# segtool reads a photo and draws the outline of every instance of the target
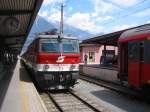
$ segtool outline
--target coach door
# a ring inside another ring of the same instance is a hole
[[[134,41],[132,42],[128,42],[128,79],[129,85],[136,87],[139,87],[140,83],[140,42],[138,41]]]

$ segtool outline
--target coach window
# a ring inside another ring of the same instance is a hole
[[[140,44],[140,61],[143,62],[144,60],[144,41],[141,41]]]
[[[150,40],[148,39],[149,40],[145,40],[144,43],[144,52],[145,50],[144,55],[144,62],[146,63],[150,63]]]
[[[135,61],[137,60],[138,54],[138,47],[137,42],[129,42],[128,45],[128,50],[129,60],[134,62]]]

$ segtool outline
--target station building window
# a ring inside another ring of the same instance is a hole
[[[89,62],[95,62],[95,52],[89,52],[89,57],[88,55],[89,59]]]
[[[103,50],[102,53],[102,55],[100,59],[100,64],[101,64],[104,65],[102,64],[111,65],[116,65],[117,63],[117,55],[115,55],[115,50]]]

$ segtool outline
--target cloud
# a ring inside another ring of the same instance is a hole
[[[49,17],[48,15],[48,21],[60,21],[61,17],[61,12],[58,10],[54,10],[56,11],[51,14],[50,15]]]
[[[147,23],[150,23],[150,21],[147,21]]]
[[[99,15],[95,12],[90,14],[92,17],[97,17]]]
[[[68,23],[68,24],[80,29],[83,30],[87,31],[91,33],[95,34],[103,32],[111,32],[120,30],[128,28],[135,26],[131,24],[128,24],[130,25],[125,24],[114,26],[111,29],[112,25],[109,26],[109,28],[105,26],[101,26],[100,24],[104,22],[105,23],[115,19],[112,15],[114,12],[120,11],[121,8],[119,7],[127,7],[132,6],[138,3],[140,3],[139,0],[93,0],[88,0],[91,1],[93,9],[91,9],[92,12],[85,13],[86,11],[83,14],[83,10],[81,14],[81,12],[71,13],[74,7],[72,6],[68,6],[68,10],[66,11],[64,11],[64,22]],[[38,14],[43,17],[49,21],[60,21],[60,8],[57,8],[58,4],[62,0],[44,0],[44,2],[43,4],[47,7],[41,8],[44,10]],[[150,10],[147,9],[147,10],[134,14],[134,15],[143,17],[144,16],[149,16]],[[78,9],[81,9],[81,6],[84,4],[79,4],[75,7]],[[70,11],[69,14],[72,14],[71,15],[67,15],[69,13],[67,11]],[[50,10],[49,10],[45,8],[50,8]],[[118,19],[117,22],[115,23],[118,23]],[[111,15],[109,15],[110,13]],[[148,22],[150,22],[149,20]]]
[[[109,21],[115,19],[111,16],[100,16],[94,19],[96,20],[94,21],[98,22]]]
[[[138,3],[140,1],[138,0],[112,0],[112,2],[118,5],[123,6],[132,6]]]
[[[44,17],[48,17],[48,12],[46,11],[41,11],[43,12],[39,12],[39,14],[40,16],[46,18]]]
[[[119,25],[114,27],[112,30],[113,31],[118,31],[130,28],[135,26],[135,24],[128,25],[126,24],[122,24],[124,25]]]
[[[95,0],[94,5],[94,6],[96,13],[101,14],[101,13],[104,14],[108,12],[111,12],[113,10],[114,6],[110,3],[104,2],[104,0]]]
[[[71,7],[69,7],[69,11],[70,11],[74,8]]]
[[[68,24],[83,30],[88,31],[91,33],[95,34],[103,31],[103,27],[101,26],[96,25],[93,21],[92,22],[91,15],[88,13],[79,13],[81,12],[77,13],[74,14],[65,21],[68,23]]]
[[[111,20],[115,19],[111,16],[106,16],[102,18],[104,19],[102,20],[109,21],[107,20]]]
[[[44,6],[50,5],[54,3],[60,2],[60,0],[44,0],[43,3]]]
[[[142,11],[135,14],[134,15],[139,17],[148,16],[150,15],[150,8],[149,8],[147,9],[146,9]]]

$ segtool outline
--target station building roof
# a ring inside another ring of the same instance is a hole
[[[148,31],[150,31],[150,27],[149,28],[150,24],[145,24],[140,26],[139,26],[123,30],[122,30],[115,32],[107,34],[95,36],[91,38],[84,40],[83,40],[81,44],[97,44],[108,45],[117,46],[118,45],[118,41],[120,37],[123,38],[123,36],[125,33],[127,37],[127,33],[129,35],[131,35],[130,31],[131,32],[135,34],[135,32],[138,28],[138,31],[140,29],[141,30],[145,30],[146,28],[149,29]]]
[[[118,39],[123,32],[124,30],[116,32],[115,32],[103,35],[99,35],[88,39],[82,41],[82,44],[103,44],[104,46],[104,44],[108,45],[117,46],[118,45],[117,40],[118,42]]]
[[[20,52],[27,37],[34,21],[37,14],[43,1],[44,0],[0,0],[0,45],[7,48],[8,49],[15,53],[16,52]]]

